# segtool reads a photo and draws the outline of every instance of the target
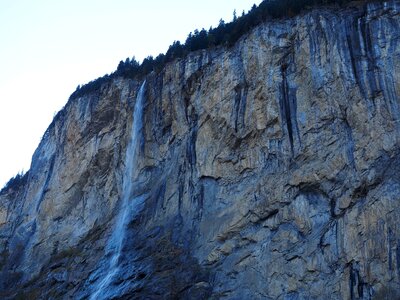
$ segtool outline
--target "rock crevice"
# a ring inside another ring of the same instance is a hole
[[[378,299],[398,297],[400,288],[400,158],[399,96],[400,86],[400,2],[391,1],[382,3],[355,4],[337,11],[331,8],[317,8],[292,18],[265,22],[240,39],[233,47],[202,50],[170,63],[160,72],[147,75],[139,158],[128,179],[132,184],[132,200],[141,198],[140,210],[128,216],[116,272],[106,294],[116,299],[164,298],[169,299]],[[142,82],[129,79],[115,78],[95,92],[69,101],[50,126],[35,153],[26,182],[0,194],[0,299],[49,299],[84,299],[92,295],[110,258],[105,247],[113,235],[123,190],[124,163],[133,121],[132,111]]]

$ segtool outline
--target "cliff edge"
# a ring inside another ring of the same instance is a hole
[[[339,9],[317,8],[293,18],[265,22],[244,36],[232,47],[198,51],[166,65],[162,72],[147,74],[145,82],[115,77],[97,90],[69,101],[50,126],[34,154],[28,176],[23,183],[0,193],[0,298],[5,299],[86,299],[95,297],[109,299],[376,299],[399,297],[400,273],[400,1],[389,1]],[[137,135],[132,143],[133,131]]]

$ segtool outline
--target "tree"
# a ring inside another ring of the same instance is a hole
[[[121,60],[118,65],[117,70],[117,72],[122,72],[124,69],[124,65],[125,65],[123,61]]]
[[[154,60],[152,56],[147,56],[143,61],[140,67],[140,74],[143,75],[149,74],[149,73],[153,71],[154,67]]]
[[[167,63],[175,59],[183,57],[192,51],[219,46],[224,46],[231,47],[245,34],[264,21],[268,19],[289,17],[298,14],[303,10],[318,5],[334,4],[341,5],[350,2],[350,0],[264,0],[258,6],[254,4],[251,9],[247,14],[243,11],[242,16],[238,17],[234,9],[232,22],[227,23],[221,18],[217,28],[210,27],[208,31],[204,29],[191,31],[183,44],[178,41],[174,41],[165,54],[158,55],[155,59],[151,56],[145,58],[141,64],[136,60],[134,56],[130,59],[128,58],[124,61],[120,61],[116,70],[111,76],[106,75],[79,87],[71,96],[71,98],[78,97],[94,91],[114,77],[120,76],[128,78],[139,78],[144,76],[153,71],[160,72]],[[360,0],[363,2],[368,2],[372,0]]]

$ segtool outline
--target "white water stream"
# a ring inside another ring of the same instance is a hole
[[[129,143],[126,150],[125,167],[123,178],[123,188],[120,209],[116,221],[115,228],[110,238],[106,247],[106,256],[111,256],[109,263],[107,272],[102,280],[98,283],[96,288],[90,297],[91,300],[103,299],[109,285],[119,269],[119,259],[121,255],[122,246],[126,233],[126,227],[133,215],[138,210],[138,206],[142,203],[143,199],[140,198],[132,199],[133,188],[132,179],[135,170],[138,164],[136,164],[140,147],[140,139],[143,129],[143,117],[144,95],[146,81],[144,81],[139,90],[134,108],[132,129]]]

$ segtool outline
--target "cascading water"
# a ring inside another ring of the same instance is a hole
[[[123,189],[119,213],[116,221],[115,228],[106,247],[106,257],[110,256],[107,272],[102,280],[98,284],[90,299],[95,300],[105,298],[106,289],[109,285],[119,270],[119,260],[126,232],[126,226],[133,217],[138,211],[143,199],[139,197],[131,199],[133,191],[132,178],[137,165],[136,164],[140,148],[140,139],[143,129],[143,117],[144,95],[146,81],[144,81],[138,93],[134,109],[132,129],[129,143],[126,150],[125,169],[123,176]]]

